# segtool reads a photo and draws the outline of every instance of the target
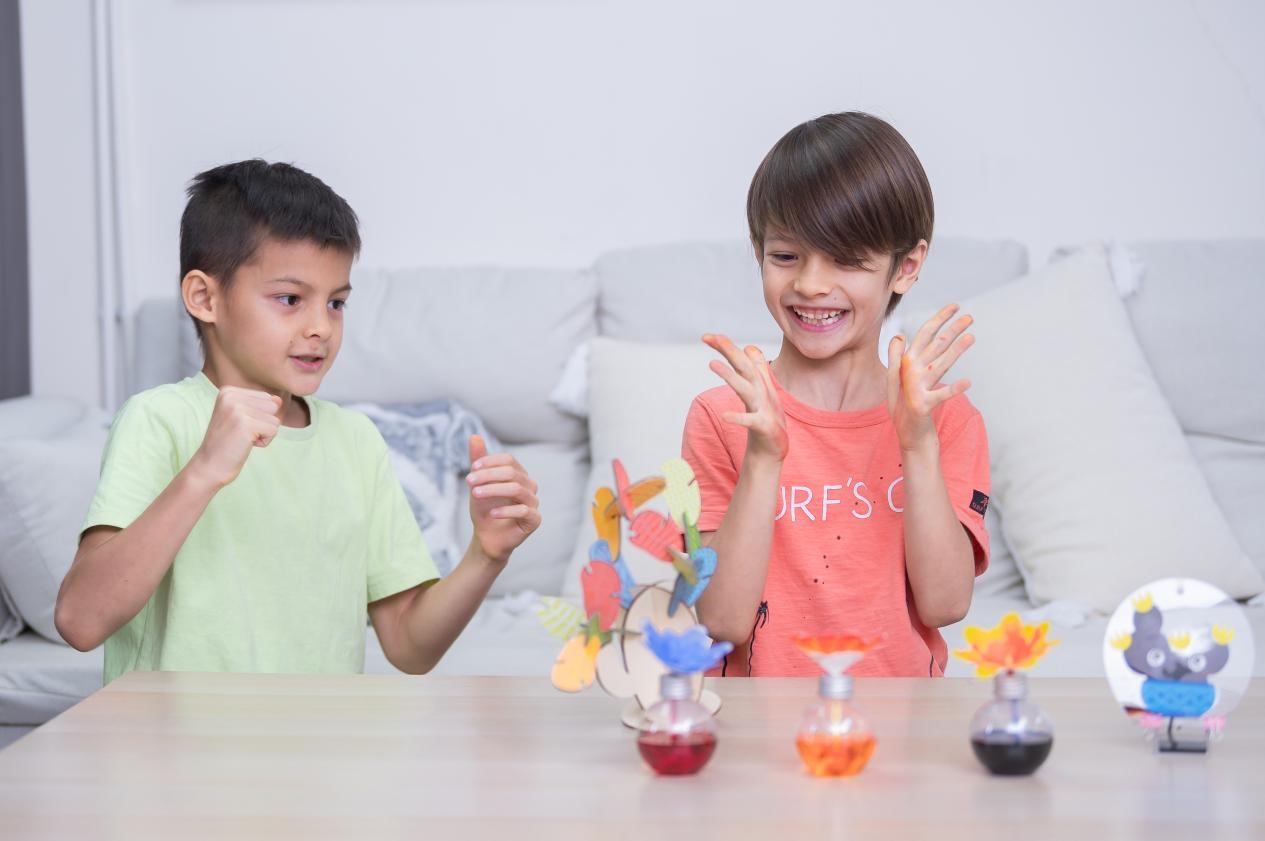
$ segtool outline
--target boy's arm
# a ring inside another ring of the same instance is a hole
[[[969,388],[969,382],[962,379],[946,387],[939,382],[955,361],[973,344],[974,338],[964,332],[973,321],[968,315],[958,319],[943,334],[936,335],[957,311],[957,305],[946,306],[919,329],[906,350],[904,337],[896,336],[889,346],[888,402],[901,448],[906,502],[903,517],[907,575],[920,621],[929,628],[939,628],[960,620],[970,607],[975,571],[973,544],[949,499],[940,459],[940,442],[931,413],[935,407]]]
[[[204,440],[198,451],[147,508],[126,528],[103,526],[90,528],[82,535],[76,555],[58,593],[54,619],[59,633],[73,647],[84,652],[94,648],[138,614],[166,574],[183,543],[217,491],[236,478],[252,448],[266,446],[275,436],[279,423],[276,413],[281,401],[266,392],[227,387],[220,392]]]
[[[698,612],[711,637],[739,645],[747,641],[766,581],[774,525],[771,514],[776,508],[780,470],[789,448],[784,414],[764,358],[756,347],[739,350],[727,337],[707,335],[703,341],[724,355],[732,368],[714,359],[709,365],[742,399],[747,412],[726,414],[721,420],[745,427],[748,432],[746,450],[732,496],[723,519],[716,531],[703,534],[703,539],[722,559],[699,600]]]
[[[442,580],[417,586],[369,604],[369,614],[387,659],[399,670],[416,675],[431,671],[471,619],[512,553],[541,524],[536,484],[512,455],[501,453],[489,456],[482,438],[476,435],[470,438],[471,471],[466,479],[470,487],[470,511],[475,533],[460,563]]]

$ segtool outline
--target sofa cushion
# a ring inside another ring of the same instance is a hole
[[[1228,520],[1237,539],[1261,571],[1265,573],[1265,469],[1265,445],[1197,433],[1186,433],[1187,441],[1211,488],[1213,496]]]
[[[15,604],[5,588],[2,580],[0,580],[0,643],[12,639],[22,632],[25,627]],[[1,567],[4,562],[0,562]]]
[[[354,291],[348,304],[342,349],[318,395],[339,402],[415,403],[444,398],[457,400],[481,416],[491,431],[506,444],[536,441],[579,444],[585,436],[584,424],[550,407],[546,397],[573,349],[595,333],[596,286],[589,272],[541,269],[456,268],[452,269],[358,270],[353,274]]]
[[[973,383],[970,396],[986,420],[989,431],[993,494],[1004,513],[1005,534],[1023,572],[1029,595],[1037,604],[1055,600],[1078,601],[1108,613],[1139,584],[1167,576],[1199,577],[1240,599],[1262,592],[1265,580],[1247,558],[1216,503],[1143,356],[1111,278],[1104,249],[1093,246],[1012,283],[963,302],[964,311],[975,316],[976,345],[959,360],[949,378],[967,377]],[[909,322],[922,322],[915,312]]]
[[[1265,380],[1260,371],[1260,312],[1265,309],[1265,239],[1210,242],[1155,242],[1130,245],[1142,262],[1142,280],[1138,291],[1125,302],[1138,341],[1195,454],[1201,468],[1238,539],[1260,569],[1265,568],[1265,438]]]
[[[647,342],[675,341],[695,342],[704,331],[717,332],[761,342],[780,342],[781,335],[764,304],[759,269],[750,243],[744,239],[717,242],[651,246],[610,252],[597,259],[594,268],[599,294],[598,321],[600,334],[613,338]],[[933,308],[944,302],[973,295],[1022,275],[1027,269],[1026,249],[1018,243],[948,238],[934,241],[919,281],[900,306]]]
[[[103,647],[88,652],[80,652],[66,645],[53,643],[31,630],[0,646],[0,726],[37,726],[60,714],[103,685]]]
[[[68,398],[27,396],[0,401],[0,442],[9,439],[49,438],[64,434],[81,434],[84,430],[101,429],[105,422],[105,416],[100,410]],[[17,554],[29,548],[29,543],[24,540],[17,544],[7,546],[0,544],[0,642],[13,638],[25,627],[15,600],[6,585],[3,572],[7,564],[26,569],[26,564],[17,560]],[[0,532],[15,528],[13,511],[0,511]],[[23,581],[15,585],[25,590],[27,585],[22,574],[14,571],[15,582],[21,576]],[[99,450],[92,462],[94,470],[99,461]],[[0,473],[5,473],[6,469],[0,466]]]
[[[596,539],[590,505],[598,486],[613,486],[612,459],[619,458],[633,481],[649,475],[661,475],[661,465],[668,459],[680,456],[685,418],[692,400],[701,392],[723,382],[707,367],[710,360],[720,356],[703,344],[641,343],[600,337],[590,342],[590,404],[589,427],[592,467],[579,508],[581,517],[570,565],[561,584],[564,596],[580,597],[580,572],[588,561],[588,549]],[[636,582],[646,584],[674,577],[671,567],[633,546],[627,538],[628,523],[624,521],[623,555]],[[646,505],[649,510],[667,511],[661,496]],[[776,344],[761,347],[768,356],[776,355]]]
[[[61,642],[52,619],[58,590],[75,554],[82,523],[96,485],[106,434],[104,420],[99,426],[55,439],[17,438],[0,441],[0,556],[0,580],[25,623],[50,641]]]

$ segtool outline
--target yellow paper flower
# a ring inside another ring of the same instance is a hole
[[[972,626],[965,629],[964,634],[970,648],[954,651],[955,655],[976,665],[976,677],[988,677],[1001,670],[1010,670],[1030,668],[1057,642],[1047,639],[1050,622],[1044,622],[1037,626],[1026,625],[1021,622],[1018,614],[1013,612],[1004,616],[999,625],[990,630]]]

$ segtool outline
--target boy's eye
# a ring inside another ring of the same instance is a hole
[[[348,302],[344,299],[332,299],[329,304],[330,308],[336,311],[342,311],[346,307]]]
[[[299,295],[290,294],[286,295],[280,295],[274,298],[284,305],[288,307],[296,306],[299,301]]]
[[[770,254],[770,257],[774,260],[780,262],[789,262],[795,260],[795,255],[790,253],[782,252],[775,252]]]

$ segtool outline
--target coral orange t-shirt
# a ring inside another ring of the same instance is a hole
[[[924,626],[918,618],[906,577],[902,514],[904,503],[902,466],[896,431],[885,405],[854,412],[829,412],[801,403],[775,382],[786,416],[790,448],[781,470],[768,572],[750,638],[728,656],[723,672],[730,676],[805,676],[818,674],[818,667],[793,645],[795,634],[852,632],[881,636],[881,644],[849,671],[857,675],[942,676],[948,650],[938,630]],[[726,411],[745,411],[739,397],[726,385],[699,394],[689,409],[683,439],[683,455],[695,471],[702,497],[699,530],[712,532],[720,526],[735,487],[746,448],[746,429],[721,420]],[[950,501],[974,543],[976,576],[987,567],[989,543],[983,520],[990,490],[986,432],[980,412],[961,394],[940,405],[932,414],[940,440],[940,461]]]

